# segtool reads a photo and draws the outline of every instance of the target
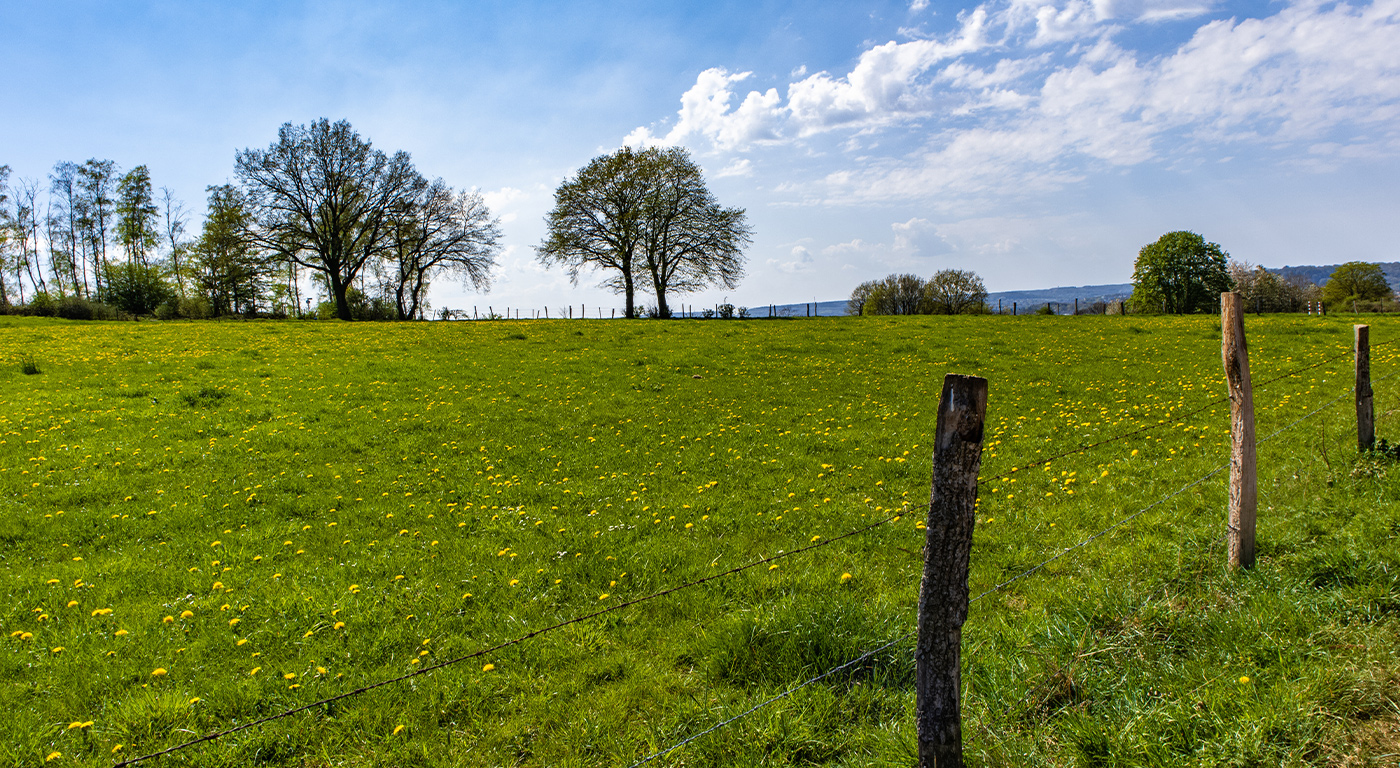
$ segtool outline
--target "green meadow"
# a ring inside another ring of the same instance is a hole
[[[559,622],[899,516],[862,534],[535,637],[517,645],[183,750],[146,765],[626,766],[913,630],[937,400],[945,372],[985,375],[991,390],[969,590],[976,596],[1204,476],[1228,458],[1228,405],[1181,417],[1225,393],[1216,317],[927,317],[739,321],[529,321],[379,324],[314,322],[92,323],[0,318],[0,764],[108,765],[474,652]],[[974,766],[1254,766],[1391,765],[1400,749],[1400,474],[1386,457],[1357,455],[1351,399],[1351,317],[1251,316],[1245,321],[1255,382],[1336,358],[1255,391],[1260,438],[1333,401],[1260,445],[1259,565],[1241,574],[1224,567],[1225,472],[971,605],[962,645],[965,752]],[[908,639],[657,759],[649,765],[908,766],[916,760],[912,644]],[[1400,344],[1373,350],[1379,436],[1399,438]],[[1145,425],[1144,434],[1029,469],[1012,468]],[[1380,323],[1373,344],[1393,338]]]

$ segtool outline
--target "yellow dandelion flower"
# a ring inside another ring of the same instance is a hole
[[[168,615],[162,619],[162,623],[174,623],[174,617]]]
[[[184,610],[180,615],[180,619],[185,619],[192,618],[194,614],[189,610]]]
[[[391,735],[397,735],[405,729],[405,725],[396,725]]]
[[[840,578],[840,581],[844,583],[849,581],[853,578],[851,573],[843,573]]]
[[[346,622],[339,621],[334,624],[333,629],[338,630],[344,628]]]
[[[494,664],[488,663],[483,666],[482,671],[487,672],[491,671],[495,669]]]
[[[249,671],[250,676],[256,675],[261,669],[261,666],[256,666]]]
[[[59,758],[62,756],[62,752],[54,751],[47,755],[44,762],[48,762]]]
[[[240,647],[248,642],[247,638],[242,638],[236,641],[236,646],[240,646]]]
[[[295,679],[297,677],[296,673],[292,672],[288,672],[283,675],[284,679],[289,680]]]
[[[157,667],[152,671],[151,676],[156,677],[163,676],[167,674],[167,670],[163,668]]]

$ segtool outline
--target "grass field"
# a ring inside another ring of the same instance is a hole
[[[624,766],[913,629],[936,400],[946,371],[990,378],[988,428],[970,586],[974,596],[1204,475],[1227,458],[1228,407],[1175,419],[1224,393],[1216,318],[918,317],[763,321],[415,323],[90,323],[0,318],[0,764],[106,765],[449,659],[563,620],[843,533],[899,512],[902,519],[839,542],[559,630],[504,650],[160,758],[164,765]],[[1385,460],[1357,459],[1350,397],[1260,445],[1259,567],[1238,575],[1224,569],[1222,474],[973,606],[964,633],[964,734],[972,765],[1395,765],[1400,679],[1400,475]],[[912,643],[906,641],[663,757],[651,765],[910,765],[914,759]],[[1350,318],[1248,317],[1253,376],[1259,382],[1350,349]],[[1350,355],[1255,391],[1261,437],[1350,390]],[[1373,351],[1379,435],[1394,438],[1400,365],[1399,345]],[[1153,432],[1019,473],[1011,467],[1151,423]],[[1373,344],[1393,338],[1384,323],[1372,328]]]

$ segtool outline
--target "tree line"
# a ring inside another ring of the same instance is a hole
[[[1382,268],[1374,263],[1351,261],[1338,266],[1321,287],[1301,277],[1285,278],[1262,267],[1232,260],[1219,244],[1207,241],[1194,231],[1173,231],[1140,248],[1133,275],[1134,289],[1128,304],[1132,312],[1182,314],[1219,311],[1221,292],[1240,291],[1245,309],[1257,312],[1299,312],[1310,306],[1324,306],[1330,311],[1395,311],[1400,308]]]
[[[1240,291],[1246,309],[1257,312],[1299,312],[1310,306],[1325,306],[1328,311],[1400,311],[1400,305],[1379,264],[1351,261],[1337,267],[1322,287],[1303,277],[1285,278],[1265,268],[1230,259],[1222,247],[1191,231],[1174,231],[1141,248],[1135,261],[1132,296],[1124,303],[1126,311],[1139,314],[1181,314],[1218,312],[1223,291]],[[928,280],[912,274],[894,274],[858,285],[848,301],[847,313],[860,315],[960,314],[989,312],[986,289],[974,272],[944,269]]]
[[[235,315],[285,316],[302,313],[302,280],[307,277],[325,299],[319,312],[343,319],[422,319],[428,314],[428,288],[445,278],[488,291],[500,251],[501,228],[477,190],[454,190],[442,178],[428,179],[415,168],[408,153],[377,150],[346,122],[322,119],[307,125],[284,124],[269,147],[235,152],[234,183],[208,186],[201,231],[189,235],[190,214],[167,186],[155,193],[145,164],[123,172],[110,160],[58,163],[46,179],[10,179],[10,167],[0,165],[0,311],[96,318],[125,315],[196,318]],[[634,296],[641,290],[654,294],[661,317],[670,317],[668,297],[712,285],[737,287],[751,235],[743,209],[720,207],[685,149],[624,149],[595,159],[559,187],[536,256],[543,264],[563,266],[576,284],[583,272],[603,272],[605,286],[625,295],[628,317],[635,317]]]

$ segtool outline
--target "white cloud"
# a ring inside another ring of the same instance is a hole
[[[892,249],[895,253],[917,257],[930,257],[949,253],[957,249],[939,230],[939,226],[927,219],[914,217],[904,222],[896,222],[891,225],[894,236]]]
[[[1073,50],[1072,56],[1031,73],[1023,72],[1027,59],[1005,58],[988,71],[958,60],[937,75],[952,88],[982,89],[960,109],[1002,104],[1003,117],[989,117],[972,126],[937,124],[919,151],[827,174],[827,198],[877,200],[940,198],[943,206],[969,205],[979,197],[1000,199],[1048,191],[1081,179],[1094,163],[1110,168],[1181,158],[1217,144],[1254,146],[1270,152],[1291,145],[1329,144],[1327,155],[1346,156],[1329,145],[1352,146],[1351,154],[1400,154],[1400,132],[1393,128],[1400,116],[1400,57],[1394,54],[1394,41],[1400,38],[1400,0],[1379,0],[1365,7],[1294,5],[1264,19],[1210,21],[1171,55],[1144,59],[1104,38]],[[1024,83],[1038,77],[1040,87],[998,92],[987,87],[997,81]]]
[[[747,158],[740,158],[732,161],[714,175],[718,178],[731,177],[745,177],[753,175],[753,169],[751,161]]]

